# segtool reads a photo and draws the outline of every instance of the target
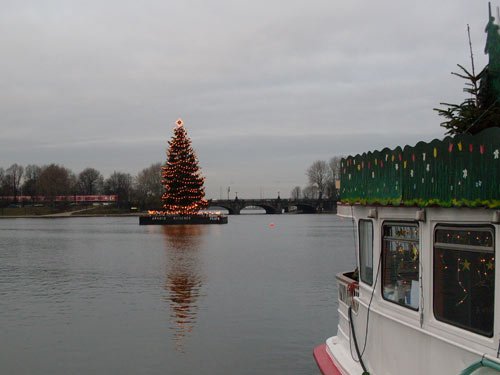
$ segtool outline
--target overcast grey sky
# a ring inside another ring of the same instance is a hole
[[[134,173],[154,162],[165,160],[165,152],[176,118],[182,117],[200,161],[209,198],[216,198],[231,185],[231,197],[275,197],[279,190],[285,198],[293,187],[306,185],[305,169],[315,160],[406,144],[443,137],[440,119],[432,109],[443,101],[455,103],[463,100],[463,81],[450,75],[458,63],[470,66],[466,25],[470,24],[476,66],[481,69],[488,61],[483,52],[485,40],[484,28],[488,19],[487,1],[467,0],[414,1],[262,0],[243,1],[233,0],[50,1],[0,0],[0,128],[0,166],[57,163],[79,172],[86,167],[95,167],[107,177],[113,170]]]

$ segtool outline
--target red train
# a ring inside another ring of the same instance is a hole
[[[58,202],[65,202],[88,203],[93,203],[118,202],[118,195],[65,195],[55,196],[54,200],[50,197],[42,196],[23,196],[25,195],[16,197],[12,196],[0,196],[0,200],[14,202],[14,201],[21,202],[49,202],[53,201]]]

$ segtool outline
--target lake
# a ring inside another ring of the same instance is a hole
[[[0,219],[0,374],[319,374],[312,355],[313,347],[336,333],[337,309],[336,273],[354,268],[355,260],[352,222],[333,215],[230,215],[228,225],[172,226],[138,226],[138,217],[39,219]]]

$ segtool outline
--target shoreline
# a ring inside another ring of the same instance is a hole
[[[0,215],[0,219],[14,219],[18,218],[43,219],[65,219],[72,218],[95,217],[137,217],[142,215],[141,213],[119,214],[115,214],[109,213],[111,214],[89,214],[85,215],[81,214],[71,215],[61,215],[57,214],[51,215]]]
[[[0,215],[0,220],[3,219],[60,219],[83,218],[108,217],[137,217],[148,214],[145,212],[141,212],[139,213],[129,213],[119,214],[115,213],[103,214],[77,214],[73,215],[61,214],[39,215]],[[296,213],[283,213],[281,214],[254,214],[226,215],[229,216],[279,216],[283,215],[285,216],[306,215],[310,215],[312,214]],[[334,212],[323,212],[321,213],[315,213],[312,215],[338,215]]]

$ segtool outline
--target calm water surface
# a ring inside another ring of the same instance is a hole
[[[332,215],[230,215],[228,225],[192,226],[139,226],[136,218],[0,219],[0,374],[318,374],[312,355],[313,346],[336,332],[337,312],[335,273],[354,267],[353,235],[351,222]]]

